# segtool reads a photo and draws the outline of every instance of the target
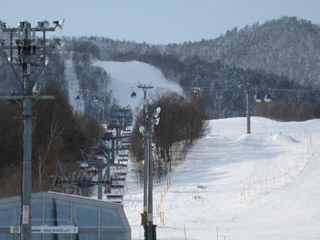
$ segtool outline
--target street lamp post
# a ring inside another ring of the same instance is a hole
[[[10,50],[10,56],[9,61],[15,74],[20,82],[22,83],[22,95],[20,96],[9,97],[3,96],[2,98],[18,100],[22,100],[23,116],[23,121],[24,125],[23,132],[23,153],[21,206],[21,215],[20,238],[22,240],[26,240],[31,239],[31,204],[32,182],[32,124],[31,120],[32,112],[32,99],[52,99],[55,97],[49,96],[39,96],[39,90],[35,84],[47,62],[45,53],[46,49],[59,48],[63,46],[64,42],[58,38],[53,39],[51,43],[46,44],[46,40],[45,35],[47,31],[55,31],[56,27],[60,27],[62,29],[63,22],[59,21],[54,21],[55,27],[49,27],[49,22],[45,21],[39,22],[36,28],[32,28],[30,23],[26,21],[20,22],[17,28],[7,28],[6,23],[0,21],[0,30],[3,32],[10,32],[10,45],[5,46],[5,40],[0,38],[0,48]],[[21,80],[15,68],[16,66],[21,67],[23,80]],[[37,73],[32,78],[31,68],[35,66],[39,68]],[[42,38],[36,38],[36,32],[42,32]],[[13,36],[15,32],[15,39]],[[12,54],[18,54],[15,56]]]

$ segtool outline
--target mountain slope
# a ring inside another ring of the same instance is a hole
[[[93,65],[99,66],[105,69],[107,73],[111,76],[111,83],[108,87],[112,92],[113,97],[119,101],[119,104],[124,106],[131,105],[133,108],[139,105],[140,100],[144,97],[142,89],[140,89],[136,86],[140,85],[152,86],[153,89],[147,92],[150,93],[158,88],[169,89],[178,92],[182,94],[182,90],[180,86],[176,83],[170,82],[164,77],[160,70],[151,65],[136,61],[124,62],[102,61],[97,60],[93,61]],[[136,98],[130,98],[132,91],[136,92],[137,96]]]
[[[154,186],[154,220],[158,224],[157,233],[157,239],[216,239],[250,239],[314,239],[318,237],[320,189],[318,178],[320,170],[318,143],[320,132],[318,120],[298,123],[281,123],[259,118],[252,118],[252,135],[244,134],[246,121],[245,117],[229,119],[214,120],[210,122],[212,127],[211,132],[207,137],[198,141],[188,155],[186,162],[171,172],[169,181]],[[124,203],[124,207],[132,228],[133,239],[139,239],[143,234],[139,215],[142,210],[142,188],[136,185],[134,169],[129,172]],[[164,215],[164,227],[159,217],[159,212]]]
[[[99,89],[105,92],[109,91],[111,99],[123,107],[127,107],[129,105],[133,110],[141,105],[141,101],[144,97],[143,91],[136,86],[140,85],[152,86],[153,88],[148,91],[147,98],[149,98],[149,94],[158,89],[165,89],[181,93],[183,96],[183,91],[179,85],[173,82],[168,81],[158,69],[151,65],[135,61],[127,62],[118,62],[108,61],[92,60],[92,66],[97,66],[103,68],[108,74],[111,80],[106,89]],[[70,79],[68,82],[68,89],[69,101],[72,106],[79,111],[83,111],[84,105],[84,99],[82,98],[75,100],[78,95],[79,88],[79,80],[76,75],[75,71],[70,60],[66,61],[65,76],[66,79]],[[131,93],[133,92],[137,93],[135,98],[131,98]],[[93,91],[91,95],[96,95]]]

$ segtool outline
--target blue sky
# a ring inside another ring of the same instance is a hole
[[[197,41],[216,38],[235,27],[239,29],[257,22],[261,23],[284,16],[295,16],[299,19],[309,20],[313,23],[320,24],[320,0],[89,0],[57,0],[53,1],[43,0],[18,0],[14,1],[4,0],[6,4],[1,4],[0,13],[0,20],[7,22],[8,26],[16,27],[19,21],[28,20],[34,27],[38,21],[47,20],[51,22],[55,20],[65,19],[65,25],[63,31],[57,30],[54,35],[61,36],[101,36],[117,40],[125,40],[155,44],[181,43],[185,41]]]

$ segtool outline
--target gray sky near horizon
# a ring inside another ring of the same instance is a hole
[[[19,0],[15,1],[1,0],[6,4],[1,4],[0,13],[0,20],[6,22],[7,26],[16,27],[19,21],[29,21],[34,28],[38,21],[48,20],[50,23],[55,20],[65,19],[64,29],[55,31],[54,35],[74,37],[87,36],[94,36],[110,38],[116,40],[136,41],[138,43],[144,42],[152,44],[182,43],[186,41],[199,41],[203,39],[213,39],[236,27],[240,30],[247,25],[251,25],[258,21],[260,25],[267,21],[285,16],[295,16],[299,19],[304,19],[320,25],[320,0],[85,0],[57,0],[53,1],[43,0]]]

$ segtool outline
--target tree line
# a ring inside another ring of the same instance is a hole
[[[312,119],[316,119],[320,118],[320,104],[309,105],[303,102],[289,104],[282,102],[274,102],[272,101],[268,103],[262,102],[256,105],[254,109],[254,115],[268,118],[274,120],[287,122],[288,121],[304,121]]]

